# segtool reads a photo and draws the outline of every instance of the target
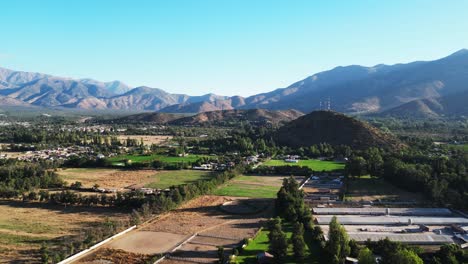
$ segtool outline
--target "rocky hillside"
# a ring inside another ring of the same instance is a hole
[[[177,119],[179,119],[183,117],[183,115],[179,114],[160,113],[156,113],[152,112],[154,113],[143,113],[132,115],[126,116],[119,118],[113,120],[114,122],[119,123],[121,122],[124,123],[145,122],[159,124],[166,124]]]
[[[455,117],[468,116],[468,91],[442,97],[431,98],[415,100],[410,102],[388,110],[377,115],[379,116],[405,118],[414,118],[419,119],[434,118]]]
[[[277,142],[283,145],[294,147],[307,146],[323,143],[328,143],[332,145],[347,145],[355,148],[362,149],[373,146],[377,146],[393,148],[397,148],[401,146],[398,140],[389,135],[385,134],[376,128],[368,124],[343,114],[330,111],[314,111],[295,120],[285,125],[277,130],[274,135]]]
[[[248,122],[254,124],[272,124],[277,125],[286,123],[296,119],[304,114],[295,110],[290,110],[272,111],[261,109],[251,109],[247,110],[227,110],[215,111],[200,113],[196,115],[174,120],[170,123],[177,125],[203,125],[207,124],[220,125],[238,124],[241,122]]]

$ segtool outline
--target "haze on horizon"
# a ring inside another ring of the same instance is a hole
[[[389,64],[440,58],[468,46],[466,11],[468,7],[467,1],[338,1],[199,1],[180,0],[162,1],[66,1],[50,0],[42,1],[25,0],[3,2],[0,20],[2,27],[2,40],[0,44],[0,66],[16,70],[30,71],[75,78],[91,78],[102,81],[120,80],[132,86],[143,85],[160,88],[172,93],[184,93],[194,95],[210,93],[247,96],[283,87],[315,73],[342,65],[356,64],[370,66],[382,63]]]

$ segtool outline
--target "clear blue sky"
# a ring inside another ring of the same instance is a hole
[[[42,72],[62,76],[81,78],[88,77],[103,81],[120,80],[133,86],[145,85],[162,88],[170,92],[197,95],[211,92],[228,95],[240,94],[245,96],[285,86],[315,73],[341,65],[357,64],[369,66],[381,63],[391,64],[416,60],[430,60],[442,57],[463,48],[468,48],[468,1],[392,0],[385,1],[369,0],[312,1],[236,0],[155,0],[151,1],[61,0],[2,1],[0,8],[0,66],[18,70]]]

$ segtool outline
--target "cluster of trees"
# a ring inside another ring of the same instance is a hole
[[[307,230],[310,230],[312,227],[312,215],[309,207],[305,205],[304,200],[304,195],[303,191],[299,189],[299,184],[293,177],[289,177],[284,179],[281,187],[277,194],[277,198],[275,202],[276,210],[277,214],[281,217],[292,223],[298,222],[302,223]]]
[[[2,161],[0,168],[0,197],[5,198],[11,198],[16,197],[21,194],[37,188],[42,188],[59,187],[63,186],[63,182],[53,170],[55,166],[54,164],[46,161],[34,163],[14,161],[10,161]]]
[[[468,154],[462,150],[452,150],[446,155],[438,155],[418,149],[410,149],[400,153],[384,152],[381,150],[373,148],[360,153],[356,153],[350,159],[345,168],[347,175],[353,176],[357,176],[369,174],[376,177],[381,177],[397,186],[410,191],[423,193],[428,198],[435,204],[440,205],[450,205],[460,208],[467,208],[468,192],[468,176],[467,172],[468,164]]]
[[[310,176],[314,171],[310,168],[306,166],[296,166],[286,165],[284,166],[259,166],[255,169],[255,173],[258,173],[264,175],[289,175],[306,176]]]

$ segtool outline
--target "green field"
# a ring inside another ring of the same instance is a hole
[[[301,160],[300,159],[298,163],[288,163],[283,160],[269,160],[263,163],[262,165],[267,166],[288,166],[286,165],[295,166],[306,166],[310,168],[315,171],[330,171],[344,169],[345,164],[340,162],[329,161],[325,161],[310,159],[308,160]]]
[[[191,170],[176,170],[172,171],[163,171],[158,173],[151,177],[151,182],[146,184],[145,187],[151,188],[155,188],[164,189],[173,186],[191,183],[200,180],[209,179],[215,174],[212,172],[201,171]]]
[[[268,251],[269,243],[268,235],[269,231],[264,229],[244,248],[236,259],[240,264],[253,264],[257,263],[256,256],[259,253],[266,251]],[[303,263],[309,263],[313,264],[318,263],[318,255],[317,257],[318,248],[314,247],[312,251],[308,248],[312,248],[312,244],[311,239],[306,233],[305,237],[306,245],[306,258]],[[284,263],[290,264],[297,263],[293,256],[293,250],[291,244],[288,249],[288,255]],[[286,234],[288,239],[290,239],[292,235],[292,227],[289,225],[284,225],[283,230]]]
[[[209,157],[205,155],[190,155],[183,157],[175,157],[158,154],[153,154],[151,155],[121,155],[109,158],[108,161],[109,161],[114,165],[130,160],[135,163],[147,162],[151,162],[152,161],[157,160],[168,163],[177,163],[186,162],[188,163],[195,162],[199,159],[205,157]]]
[[[223,185],[215,191],[214,195],[227,196],[249,197],[254,198],[275,198],[277,193],[281,186],[284,176],[258,176],[242,175],[235,178],[227,183]]]

